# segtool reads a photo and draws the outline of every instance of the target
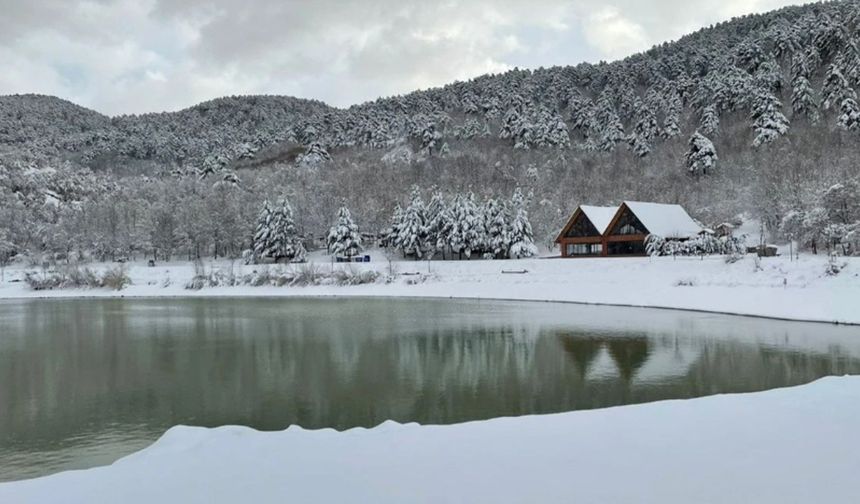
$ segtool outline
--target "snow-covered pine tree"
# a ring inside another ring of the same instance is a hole
[[[535,140],[535,126],[528,115],[524,114],[520,116],[519,121],[514,124],[515,128],[515,133],[513,137],[514,141],[514,149],[522,150],[526,150],[530,149]]]
[[[700,131],[707,135],[713,135],[718,133],[720,121],[718,109],[715,104],[711,103],[704,107],[702,113],[700,123]]]
[[[426,219],[425,214],[426,210],[417,185],[412,190],[410,198],[410,203],[404,211],[398,226],[398,234],[397,245],[404,255],[413,257],[417,260],[425,256],[428,251]]]
[[[701,173],[705,175],[715,167],[718,158],[712,141],[696,130],[689,140],[689,149],[685,157],[688,170],[690,174],[697,175]]]
[[[498,135],[500,139],[507,139],[514,138],[518,130],[521,119],[519,111],[511,107],[505,114]]]
[[[577,91],[569,98],[568,103],[570,128],[575,131],[580,130],[583,134],[587,136],[587,131],[593,129],[595,120],[595,107],[591,100],[583,96]]]
[[[842,102],[840,109],[840,114],[837,120],[837,125],[841,128],[850,131],[860,131],[860,109],[855,99],[847,96]]]
[[[461,260],[464,255],[469,259],[473,253],[481,250],[483,239],[483,220],[475,202],[474,196],[471,192],[468,196],[456,195],[451,205],[451,230],[448,244],[453,254],[457,253]]]
[[[350,258],[359,254],[363,249],[361,235],[358,227],[353,220],[350,212],[346,206],[340,206],[335,224],[329,230],[327,237],[327,246],[329,254],[336,256],[341,256]]]
[[[421,129],[420,136],[421,145],[420,154],[427,156],[431,156],[438,153],[442,139],[442,134],[438,131],[436,123],[432,119],[428,119],[423,125]]]
[[[559,114],[544,107],[540,107],[538,111],[534,126],[534,143],[539,147],[569,147],[570,143],[568,130],[566,125]]]
[[[494,259],[504,259],[508,257],[510,246],[510,230],[509,230],[511,218],[506,207],[503,203],[492,197],[486,200],[483,214],[486,233],[485,246],[487,254]]]
[[[264,257],[267,257],[270,245],[270,237],[272,233],[271,225],[272,215],[272,211],[268,200],[264,200],[263,205],[258,216],[255,231],[252,242],[253,246],[253,254],[255,263]]]
[[[617,143],[623,140],[625,137],[623,125],[616,111],[611,98],[608,92],[604,91],[599,97],[597,102],[596,119],[596,126],[599,131],[596,140],[598,149],[608,152],[613,151]]]
[[[428,249],[432,249],[434,254],[441,253],[444,259],[449,240],[449,236],[451,229],[451,219],[448,204],[441,191],[434,191],[430,202],[427,207],[427,237]]]
[[[824,110],[828,110],[834,107],[838,107],[846,96],[850,94],[849,90],[850,86],[847,80],[844,76],[841,70],[838,59],[830,64],[824,78],[821,95],[822,99],[821,105]]]
[[[385,233],[383,240],[383,245],[384,247],[392,250],[399,249],[400,230],[401,222],[403,219],[403,210],[399,203],[397,204],[392,213],[389,226]]]
[[[753,129],[756,134],[753,145],[757,147],[775,140],[789,131],[789,121],[781,111],[782,104],[778,98],[771,92],[765,89],[760,88],[753,99],[751,116]]]
[[[779,65],[773,58],[763,61],[756,71],[754,79],[756,84],[760,87],[764,88],[774,93],[779,93],[782,88],[782,71]]]
[[[639,157],[643,157],[647,155],[651,152],[653,139],[658,133],[658,127],[655,115],[647,105],[637,97],[633,105],[635,116],[635,123],[630,137],[628,141],[632,149]]]
[[[813,124],[817,123],[819,117],[818,106],[813,89],[809,80],[809,69],[808,71],[806,60],[802,54],[798,53],[794,57],[792,61],[792,109],[795,114],[807,117]]]
[[[258,222],[258,231],[260,227],[260,222],[267,222],[264,233],[260,233],[262,245],[258,246],[256,240],[254,249],[256,258],[264,257],[273,258],[276,262],[282,260],[297,262],[303,261],[306,256],[306,251],[295,225],[293,210],[287,199],[283,197],[276,206],[268,211],[268,215],[264,215],[265,211],[261,212]]]
[[[537,248],[534,242],[533,231],[528,216],[525,198],[520,188],[516,188],[513,194],[509,205],[511,218],[509,233],[510,246],[508,256],[515,259],[535,256],[537,253]]]
[[[666,139],[674,138],[681,133],[680,127],[681,113],[683,106],[681,99],[676,90],[672,89],[666,99],[667,108],[665,114],[661,136]]]

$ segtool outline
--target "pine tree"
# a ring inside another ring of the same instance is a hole
[[[837,125],[841,128],[850,131],[860,131],[860,109],[855,99],[847,96],[842,102],[840,109],[840,114],[837,121]]]
[[[534,132],[534,143],[539,147],[561,147],[565,148],[570,146],[568,128],[560,116],[556,112],[552,112],[545,107],[540,107],[535,121]]]
[[[636,98],[633,105],[636,119],[630,139],[628,140],[633,150],[639,157],[643,157],[647,155],[651,152],[653,138],[658,134],[658,125],[654,114],[648,106],[638,98]]]
[[[386,248],[393,249],[400,249],[400,245],[399,241],[400,237],[400,228],[403,217],[403,210],[401,206],[397,204],[391,215],[390,223],[383,240],[383,244]]]
[[[782,88],[782,72],[778,63],[772,59],[768,59],[761,64],[758,68],[755,75],[755,84],[774,93],[779,93]]]
[[[504,259],[508,257],[510,248],[510,218],[509,213],[505,205],[494,198],[490,197],[486,202],[483,214],[484,220],[484,227],[486,231],[486,248],[488,255],[496,259]]]
[[[253,241],[253,253],[255,261],[259,261],[260,259],[268,256],[270,245],[270,237],[272,233],[271,225],[272,215],[272,211],[268,200],[265,200],[258,216]]]
[[[568,107],[570,111],[570,126],[573,131],[579,130],[586,134],[590,130],[594,128],[595,116],[595,107],[591,100],[584,97],[577,91],[568,101]]]
[[[837,59],[828,68],[822,91],[822,107],[827,110],[840,105],[845,98],[852,98],[856,99],[856,94],[843,74],[840,68],[840,63]]]
[[[700,173],[707,175],[708,171],[713,170],[718,159],[713,143],[706,137],[696,130],[689,140],[689,149],[685,157],[687,166],[689,173],[696,175]]]
[[[601,150],[608,152],[613,151],[618,142],[624,139],[624,129],[619,117],[615,110],[608,92],[604,91],[599,97],[597,104],[596,119],[596,126],[598,129],[598,134],[596,139],[597,147]]]
[[[478,252],[482,248],[483,234],[483,220],[480,215],[473,194],[469,192],[468,196],[459,195],[455,196],[451,210],[451,231],[449,237],[449,246],[453,253],[457,253],[461,259],[464,254],[469,259],[473,252]]]
[[[704,107],[702,113],[700,122],[701,126],[700,131],[708,135],[718,134],[720,121],[718,109],[716,105],[712,103]]]
[[[818,105],[815,98],[814,91],[809,80],[809,73],[805,59],[801,54],[797,54],[793,59],[792,64],[792,109],[795,114],[806,116],[813,124],[817,123],[819,118]]]
[[[354,222],[348,209],[344,205],[339,209],[336,223],[330,229],[327,236],[327,245],[329,254],[336,256],[341,256],[350,258],[357,255],[363,250],[362,241],[358,226]]]
[[[510,139],[514,138],[518,130],[521,119],[519,111],[512,108],[505,113],[499,132],[499,139]]]
[[[439,151],[442,138],[442,134],[437,129],[435,122],[431,120],[427,120],[424,125],[420,133],[421,143],[421,147],[420,151],[422,155],[431,156]]]
[[[442,253],[444,259],[451,229],[451,220],[450,213],[447,202],[440,191],[435,191],[427,208],[427,238],[428,248],[432,249],[434,253]]]
[[[517,259],[535,256],[537,253],[537,248],[534,242],[533,232],[528,217],[528,213],[525,207],[525,199],[520,189],[518,187],[512,196],[510,204],[511,220],[509,235],[510,244],[509,253],[509,257]]]
[[[673,90],[670,94],[667,100],[667,109],[664,120],[662,132],[662,138],[669,139],[678,136],[681,132],[679,124],[680,122],[681,111],[683,107],[682,102],[676,91]]]
[[[781,113],[782,104],[774,94],[764,89],[759,89],[753,101],[751,117],[753,121],[752,126],[756,136],[752,144],[757,148],[763,144],[772,142],[782,135],[786,134],[789,128],[789,120]]]
[[[422,258],[428,251],[426,219],[425,214],[425,206],[420,194],[420,192],[416,185],[412,190],[409,206],[404,211],[398,226],[398,233],[397,246],[405,256],[413,256],[416,260]]]
[[[297,262],[305,260],[306,251],[295,225],[293,209],[286,198],[282,198],[279,203],[270,213],[268,238],[264,256],[273,258],[276,262],[282,260]]]

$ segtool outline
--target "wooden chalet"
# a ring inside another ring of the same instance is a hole
[[[702,227],[694,221],[680,205],[626,201],[617,207],[603,207],[580,205],[574,212],[555,240],[560,245],[562,257],[642,256],[646,255],[645,240],[651,234],[658,235],[666,239],[682,241],[694,237],[702,231]]]

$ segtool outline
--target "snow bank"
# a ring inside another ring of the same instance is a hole
[[[62,473],[38,479],[0,484],[0,501],[21,504],[118,502],[129,503],[342,503],[346,502],[391,503],[485,502],[489,503],[564,502],[591,503],[729,503],[850,502],[856,499],[855,476],[860,463],[860,429],[860,377],[825,378],[805,386],[751,394],[729,395],[551,415],[500,419],[446,426],[386,423],[375,428],[344,431],[289,429],[278,432],[262,432],[234,426],[211,429],[174,426],[151,447],[102,468]]]
[[[394,281],[355,286],[322,285],[307,287],[218,287],[192,291],[184,288],[195,272],[190,263],[174,263],[150,268],[142,264],[131,265],[129,272],[133,284],[122,291],[100,289],[76,290],[31,291],[22,280],[25,271],[19,267],[6,269],[6,283],[0,284],[0,298],[42,297],[163,296],[394,296],[555,301],[695,310],[798,320],[860,324],[860,257],[840,259],[848,265],[836,276],[826,275],[827,257],[806,255],[792,262],[787,257],[763,258],[758,265],[751,255],[734,264],[726,264],[722,257],[632,258],[529,259],[502,261],[396,261],[389,266],[381,253],[371,252],[374,262],[351,265],[357,270],[374,269],[386,277],[395,272]],[[262,266],[244,266],[221,261],[207,264],[207,268],[232,269],[239,276]],[[342,264],[332,264],[323,255],[311,256],[324,269],[350,267]],[[528,271],[523,274],[507,274],[503,271]]]

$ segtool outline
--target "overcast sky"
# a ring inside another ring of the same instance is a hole
[[[516,67],[531,68],[619,58],[733,16],[801,3],[787,0],[617,0],[445,1],[373,0],[351,1],[319,0],[0,0],[0,94],[32,92],[56,95],[110,115],[180,109],[207,99],[234,94],[280,94],[319,99],[339,107]]]

